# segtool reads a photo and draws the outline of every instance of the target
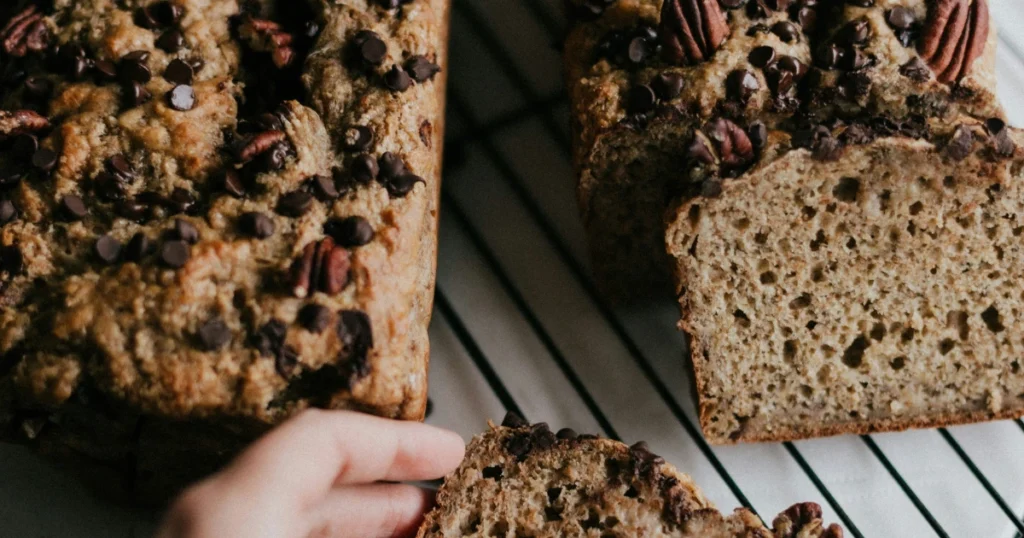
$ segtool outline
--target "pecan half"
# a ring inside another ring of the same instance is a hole
[[[735,123],[727,119],[720,118],[710,123],[705,129],[706,134],[713,142],[717,149],[721,164],[726,168],[737,168],[750,163],[754,157],[753,145],[747,133]]]
[[[350,258],[347,250],[342,247],[335,245],[332,238],[328,237],[316,243],[311,243],[304,248],[301,256],[294,261],[291,267],[289,276],[292,293],[297,297],[304,298],[314,292],[320,291],[332,296],[340,293],[349,282]]]
[[[291,64],[296,55],[293,45],[294,36],[283,30],[279,24],[269,20],[256,18],[246,15],[239,29],[239,36],[254,50],[270,53],[276,67],[283,68]]]
[[[13,57],[24,57],[29,51],[36,52],[42,52],[49,48],[52,38],[50,31],[43,19],[43,15],[35,4],[31,4],[12,18],[0,31],[0,42],[5,53]]]
[[[981,56],[987,41],[989,30],[989,17],[988,0],[937,0],[931,6],[922,38],[919,42],[918,48],[920,55],[936,74],[938,80],[945,83],[952,83],[961,79],[969,73],[975,61]]]
[[[277,143],[284,141],[286,135],[283,131],[277,130],[267,130],[241,140],[235,148],[235,158],[240,163],[245,163],[268,151]]]
[[[795,538],[804,535],[800,532],[813,525],[820,528],[821,524],[822,512],[820,505],[812,502],[804,502],[806,503],[795,504],[777,516],[773,522],[773,530],[776,536],[780,538]]]
[[[665,60],[676,65],[692,65],[707,61],[720,46],[728,35],[730,30],[720,6],[717,0],[666,0],[662,7],[660,24],[658,33],[662,46],[662,53]]]
[[[48,129],[50,126],[49,120],[36,112],[29,110],[5,111],[0,110],[0,135],[7,136],[20,134],[33,133]]]

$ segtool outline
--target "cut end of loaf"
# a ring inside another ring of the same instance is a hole
[[[649,451],[645,443],[628,446],[620,442],[575,433],[570,430],[551,431],[545,423],[530,425],[511,414],[500,427],[495,427],[471,441],[464,462],[445,482],[438,494],[438,505],[427,517],[417,537],[424,538],[487,537],[518,538],[634,537],[723,538],[841,538],[842,532],[838,526],[823,527],[820,507],[813,503],[797,504],[774,520],[775,531],[769,531],[753,513],[742,508],[727,516],[719,512],[703,495],[691,479]]]
[[[684,328],[691,334],[703,429],[710,441],[718,443],[773,440],[931,426],[1024,415],[1024,376],[1021,353],[1024,342],[1024,297],[1020,284],[1024,275],[1024,250],[1019,239],[1024,229],[1024,197],[1020,185],[1019,163],[988,159],[979,151],[958,162],[928,142],[894,138],[848,149],[838,161],[821,163],[802,150],[793,152],[737,180],[728,181],[720,197],[684,202],[668,228],[668,248],[676,261]]]

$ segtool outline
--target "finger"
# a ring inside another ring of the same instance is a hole
[[[303,538],[302,528],[307,520],[299,510],[281,503],[276,503],[270,498],[251,498],[244,490],[225,488],[216,480],[210,480],[190,488],[177,499],[164,517],[156,538],[217,538],[229,536],[254,536],[284,538]]]
[[[323,500],[310,510],[309,517],[310,527],[309,538],[401,538],[413,536],[421,523],[424,514],[433,504],[434,492],[409,485],[393,484],[371,484],[336,488],[327,494]]]
[[[315,410],[305,412],[278,428],[255,444],[224,472],[222,478],[233,482],[255,495],[294,499],[306,506],[336,485],[366,483],[382,480],[395,481],[424,480],[440,477],[456,468],[464,455],[464,443],[456,433],[419,423],[395,421],[352,412]]]

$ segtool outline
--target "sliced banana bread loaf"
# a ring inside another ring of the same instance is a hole
[[[619,442],[575,433],[567,428],[554,433],[543,423],[530,426],[514,415],[507,416],[502,427],[495,427],[471,441],[463,464],[446,479],[438,494],[438,505],[427,517],[417,537],[421,538],[494,537],[575,538],[579,537],[628,538],[841,538],[844,534],[838,525],[823,526],[820,507],[812,502],[795,505],[776,518],[770,532],[756,515],[742,507],[727,515],[720,512],[706,499],[692,480],[649,451],[644,442],[629,447]]]
[[[1024,331],[1024,252],[1020,237],[1024,229],[1024,156],[1001,120],[991,120],[985,123],[967,122],[948,135],[877,130],[887,125],[839,124],[794,134],[775,132],[756,165],[738,179],[717,180],[712,172],[704,179],[715,186],[713,195],[688,198],[672,215],[666,240],[675,262],[683,327],[690,335],[703,432],[713,442],[759,441],[932,426],[1024,415],[1024,371],[1021,354]],[[708,142],[708,152],[719,156],[721,146]]]
[[[664,209],[679,192],[679,180],[693,158],[707,159],[688,146],[695,131],[712,118],[727,118],[747,131],[755,151],[764,141],[765,128],[792,130],[831,119],[884,116],[893,120],[952,125],[961,114],[983,118],[1003,116],[994,96],[995,33],[989,29],[987,0],[871,0],[861,1],[771,0],[570,0],[570,10],[576,21],[565,44],[565,68],[572,112],[574,163],[578,176],[578,197],[598,283],[613,300],[629,299],[667,288],[669,265],[661,249]],[[750,147],[733,151],[723,173],[739,176],[754,157]]]

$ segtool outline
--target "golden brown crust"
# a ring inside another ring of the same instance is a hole
[[[235,0],[129,1],[57,1],[45,18],[53,49],[3,61],[25,67],[34,80],[7,93],[1,105],[8,110],[42,110],[53,126],[39,126],[24,114],[0,116],[4,135],[32,131],[40,146],[57,154],[50,175],[31,168],[25,180],[0,187],[0,204],[12,201],[17,212],[10,221],[0,210],[0,304],[17,307],[0,310],[0,421],[4,437],[22,437],[20,423],[42,419],[45,426],[30,437],[113,461],[132,453],[141,474],[191,458],[218,462],[247,440],[305,407],[349,408],[394,418],[421,420],[426,410],[429,351],[427,332],[433,299],[447,64],[449,0],[415,0],[393,10],[369,0],[344,3],[314,0],[294,5],[268,0],[246,4],[244,14]],[[223,447],[211,440],[188,457],[164,432],[191,428],[212,436],[224,431]],[[117,435],[70,429],[61,418],[71,413],[96,423],[106,416]],[[0,166],[5,172],[27,160],[10,152],[11,137],[4,137]],[[128,254],[138,233],[147,236],[151,248],[142,257]],[[304,271],[290,268],[306,249],[318,255]],[[127,214],[120,197],[142,203],[144,215]],[[71,216],[67,198],[81,198],[86,214]],[[105,189],[112,175],[126,192],[112,196]],[[296,294],[293,279],[302,277],[308,289]],[[31,96],[43,90],[54,92],[49,102]],[[176,208],[190,196],[192,209]],[[76,61],[85,67],[76,79]]]

